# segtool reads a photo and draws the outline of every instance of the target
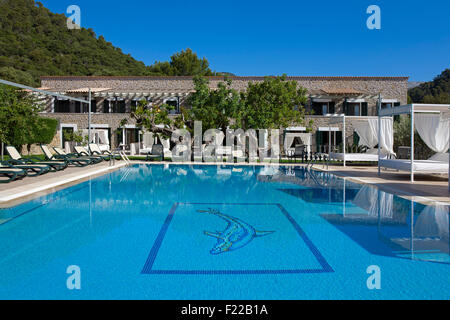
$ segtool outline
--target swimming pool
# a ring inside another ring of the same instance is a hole
[[[424,206],[365,185],[360,185],[326,173],[290,167],[154,165],[133,165],[0,212],[0,299],[446,299],[450,298],[449,212],[446,206]],[[67,284],[69,266],[79,266],[81,290],[69,290]],[[376,266],[380,289],[368,289],[369,266]]]

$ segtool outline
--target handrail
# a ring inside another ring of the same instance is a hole
[[[110,166],[114,166],[115,164],[115,156],[118,155],[126,162],[126,165],[130,165],[131,163],[130,159],[128,157],[123,150],[118,149],[114,149],[111,154],[110,161]]]
[[[128,157],[123,150],[122,152],[121,150],[120,154],[122,158],[127,164],[128,166],[131,162],[130,159]]]

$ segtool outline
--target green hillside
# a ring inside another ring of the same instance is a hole
[[[64,15],[52,13],[40,3],[33,0],[0,0],[0,78],[12,81],[35,86],[39,85],[39,76],[66,75],[101,76],[182,75],[191,75],[200,74],[209,75],[213,74],[206,59],[198,59],[196,54],[189,49],[173,55],[170,62],[158,62],[151,66],[147,66],[142,62],[136,60],[128,54],[124,54],[120,48],[115,47],[102,36],[97,36],[92,29],[69,30],[66,23],[68,18]]]
[[[450,103],[450,69],[446,69],[438,76],[432,81],[423,83],[417,87],[413,88],[408,91],[411,101],[415,103]]]

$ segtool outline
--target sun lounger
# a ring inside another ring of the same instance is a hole
[[[61,160],[65,161],[69,164],[74,165],[79,167],[83,167],[88,165],[92,162],[91,161],[87,161],[83,159],[74,158],[66,156],[64,156],[56,154],[52,154],[49,147],[46,145],[41,145],[41,148],[47,160],[57,160],[61,161]]]
[[[449,169],[449,165],[448,162],[431,160],[414,160],[413,172],[418,173],[448,173]],[[395,169],[401,171],[411,171],[411,161],[406,159],[380,159],[380,167]]]
[[[83,167],[88,165],[92,162],[91,161],[87,161],[83,159],[75,158],[77,157],[72,157],[56,154],[52,154],[49,147],[46,145],[41,145],[41,148],[47,160],[53,160],[66,161],[68,164],[73,165],[79,167]]]
[[[89,155],[89,153],[84,147],[80,146],[75,146],[74,148],[76,152],[76,154],[80,157],[88,158],[92,160],[95,163],[99,163],[103,161],[104,159],[105,161],[107,160],[105,157],[101,156]]]
[[[102,151],[98,145],[99,144],[92,143],[88,145],[92,155],[101,156],[106,158],[103,159],[107,160],[110,160],[113,155],[112,153],[106,150],[104,150]],[[115,160],[120,160],[120,156],[118,155],[114,157],[117,159]]]
[[[0,165],[0,175],[1,177],[5,177],[8,179],[0,179],[0,183],[7,183],[20,179],[24,178],[27,175],[25,170],[16,168],[14,168],[7,166]]]
[[[77,160],[79,162],[84,163],[87,165],[92,164],[95,162],[93,160],[87,157],[83,157],[73,153],[68,154],[61,148],[57,147],[53,147],[54,151],[59,155],[57,156],[61,156],[67,159]]]
[[[68,167],[67,166],[67,162],[59,160],[59,161],[54,160],[44,161],[36,157],[33,157],[23,158],[18,151],[14,146],[7,146],[6,149],[11,158],[12,159],[8,161],[14,165],[33,164],[37,164],[46,165],[50,166],[52,172],[53,171],[58,171],[63,170]]]
[[[0,163],[3,166],[7,166],[11,168],[22,169],[26,172],[26,175],[31,177],[34,176],[38,176],[46,173],[50,171],[51,167],[47,165],[39,164],[15,164],[9,161],[8,161]]]
[[[369,162],[378,162],[378,154],[362,153],[330,153],[330,159],[333,160],[348,161]]]

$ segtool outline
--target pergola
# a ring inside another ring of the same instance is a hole
[[[450,104],[409,104],[392,108],[388,108],[379,110],[379,120],[383,117],[390,116],[406,114],[410,115],[411,127],[411,141],[410,145],[411,149],[410,156],[410,170],[411,182],[414,182],[414,144],[415,126],[415,122],[414,115],[420,113],[428,113],[435,114],[437,113],[443,115],[444,119],[450,120]],[[381,170],[380,163],[379,161],[378,168],[378,173],[380,176]],[[449,187],[448,185],[450,191],[450,160],[449,163]],[[381,134],[379,126],[379,137]],[[450,159],[450,153],[449,155],[449,161]],[[380,149],[379,152],[380,155]]]
[[[123,90],[111,89],[107,89],[100,92],[95,93],[94,96],[96,97],[109,99],[110,98],[120,98],[124,99],[137,100],[151,98],[156,98],[154,99],[163,98],[169,98],[173,97],[179,98],[186,97],[193,91],[183,90],[176,90],[168,92],[169,91],[151,90],[145,90],[141,91],[135,90],[131,91]]]

